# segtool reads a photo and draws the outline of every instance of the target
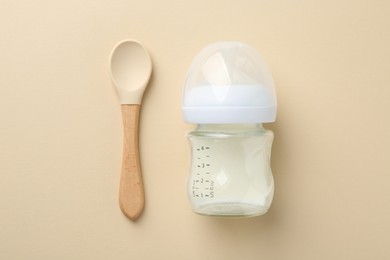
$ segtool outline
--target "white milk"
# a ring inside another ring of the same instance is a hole
[[[272,201],[274,185],[271,170],[269,163],[273,136],[272,132],[259,127],[255,125],[247,126],[243,126],[241,132],[235,125],[233,129],[225,125],[225,132],[213,132],[217,126],[208,126],[208,129],[199,129],[189,134],[189,138],[192,145],[191,171],[188,181],[188,194],[195,212],[207,215],[245,216],[250,215],[259,215],[265,213],[268,209]]]

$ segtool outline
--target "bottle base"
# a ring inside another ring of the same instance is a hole
[[[268,206],[267,208],[255,205],[239,203],[215,203],[203,205],[193,210],[195,213],[206,216],[239,218],[253,217],[265,214],[268,210]]]

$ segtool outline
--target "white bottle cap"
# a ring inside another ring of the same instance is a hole
[[[187,74],[184,87],[183,104],[183,110],[184,120],[189,123],[206,124],[255,123],[274,122],[276,117],[276,97],[274,84],[272,76],[265,62],[255,49],[247,45],[240,42],[218,42],[204,48],[194,59]]]

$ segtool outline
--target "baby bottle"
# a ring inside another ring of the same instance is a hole
[[[266,64],[256,50],[249,46],[240,42],[219,42],[208,46],[195,57],[186,76],[183,99],[183,114],[185,122],[197,124],[196,129],[188,134],[191,147],[191,162],[187,185],[188,196],[194,212],[202,215],[232,217],[247,217],[260,215],[266,213],[271,204],[274,190],[274,184],[270,164],[271,149],[273,138],[273,132],[262,127],[262,123],[274,122],[276,117],[276,97],[274,83],[270,72]]]

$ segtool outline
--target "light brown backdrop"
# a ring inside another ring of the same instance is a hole
[[[1,0],[0,16],[0,254],[0,259],[118,259],[273,259],[277,260],[348,259],[390,259],[390,218],[390,72],[390,3],[385,1],[262,1],[178,1],[91,0],[46,1]],[[195,126],[183,123],[181,115],[182,86],[187,69],[197,52],[206,45],[219,40],[240,40],[257,48],[268,62],[276,82],[279,108],[277,122],[266,126],[275,132],[272,160],[276,188],[274,202],[268,214],[256,218],[235,220],[206,218],[192,213],[186,197],[185,183],[189,165],[189,151],[185,133]],[[135,224],[122,215],[117,202],[122,146],[122,124],[119,104],[108,75],[108,56],[115,43],[126,38],[141,40],[149,50],[154,64],[153,76],[144,98],[141,114],[140,141],[146,196],[145,212]]]

